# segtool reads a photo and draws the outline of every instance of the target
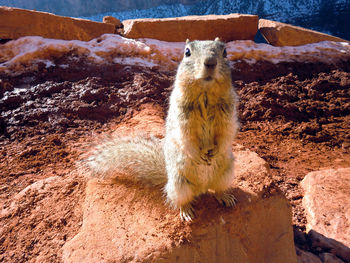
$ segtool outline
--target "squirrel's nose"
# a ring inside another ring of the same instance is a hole
[[[212,69],[214,69],[216,67],[217,63],[217,59],[214,57],[208,57],[204,60],[204,64],[207,68]]]

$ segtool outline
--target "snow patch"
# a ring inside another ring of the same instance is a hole
[[[246,60],[247,62],[254,63],[254,61],[260,61],[262,60],[271,62],[275,64],[282,62],[317,62],[332,63],[339,60],[345,60],[350,58],[350,47],[349,43],[327,41],[299,46],[294,46],[276,47],[266,44],[258,44],[251,41],[234,41],[226,44],[227,48],[228,58],[231,61],[242,60]]]
[[[56,66],[55,65],[52,61],[48,60],[38,60],[38,62],[41,62],[45,64],[45,68],[48,68]]]
[[[38,71],[40,67],[37,65],[44,63],[46,68],[54,67],[69,68],[69,61],[79,61],[84,60],[89,63],[98,65],[109,64],[137,65],[147,67],[159,67],[168,70],[174,70],[182,59],[185,43],[181,42],[168,42],[151,39],[140,39],[136,40],[124,38],[118,35],[106,34],[100,37],[87,42],[75,40],[69,41],[61,40],[47,39],[40,37],[25,37],[12,41],[0,46],[0,72],[12,75],[18,75],[24,72],[33,71]],[[268,61],[272,63],[287,62],[317,62],[332,63],[336,61],[349,59],[350,55],[350,43],[334,42],[328,41],[296,47],[276,47],[266,44],[258,44],[251,41],[233,41],[226,44],[227,48],[228,58],[231,62],[242,60],[250,64],[254,64],[258,61]]]
[[[69,68],[69,65],[67,64],[62,64],[60,65],[59,66],[59,67],[64,69]]]
[[[128,57],[124,58],[120,57],[117,57],[113,59],[113,62],[117,64],[128,65],[135,65],[140,66],[147,67],[151,68],[156,66],[158,65],[150,61],[148,61],[144,59],[136,57]]]

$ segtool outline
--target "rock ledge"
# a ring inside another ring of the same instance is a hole
[[[0,39],[16,39],[25,36],[41,36],[47,38],[70,40],[77,40],[88,41],[103,34],[110,33],[115,33],[115,26],[111,24],[95,22],[83,19],[78,19],[67,17],[59,16],[49,13],[41,12],[9,7],[0,7]]]
[[[172,18],[156,19],[136,19],[123,21],[125,38],[149,38],[172,42],[182,42],[187,39],[194,40],[202,40],[215,39],[215,37],[219,37],[226,42],[236,40],[253,40],[257,32],[258,24],[258,16],[254,15],[232,14],[228,15],[218,15],[196,16],[189,16]]]
[[[234,145],[233,150],[236,157],[236,166],[235,170],[237,181],[233,190],[238,202],[235,208],[223,208],[209,195],[201,196],[195,204],[196,218],[192,223],[185,223],[180,221],[177,211],[172,210],[165,205],[162,190],[148,187],[124,177],[118,177],[115,181],[104,182],[94,179],[89,181],[87,185],[82,228],[78,234],[63,246],[63,262],[70,262],[243,262],[264,262],[268,263],[289,262],[296,263],[296,259],[291,222],[291,208],[286,198],[272,185],[268,183],[268,165],[254,153],[239,145]],[[266,184],[256,183],[261,182],[261,178],[265,178]]]

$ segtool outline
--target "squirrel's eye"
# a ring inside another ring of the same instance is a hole
[[[186,48],[185,51],[185,56],[188,57],[191,55],[191,52],[189,48]]]
[[[227,57],[227,54],[226,47],[223,52],[223,57]]]

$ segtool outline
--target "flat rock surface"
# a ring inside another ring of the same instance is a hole
[[[316,231],[329,238],[331,238],[343,243],[346,246],[350,247],[350,168],[342,168],[340,169],[335,169],[323,170],[312,172],[306,175],[301,184],[305,192],[303,200],[303,205],[306,211],[307,221],[307,229]]]
[[[238,262],[296,262],[288,202],[280,195],[274,195],[258,201],[254,195],[241,189],[233,190],[239,203],[233,210],[221,208],[211,196],[205,196],[195,204],[197,218],[192,224],[186,224],[179,221],[178,211],[169,210],[163,203],[163,195],[161,191],[147,188],[133,184],[105,184],[90,180],[87,187],[82,228],[77,235],[63,247],[63,262],[100,262],[104,261],[131,262]]]
[[[70,40],[77,40],[88,41],[103,34],[110,33],[110,34],[115,33],[115,26],[108,23],[100,23],[82,19],[59,16],[49,13],[27,10],[9,7],[0,7],[0,39],[16,39],[25,36],[40,36],[48,38]]]
[[[189,16],[173,18],[155,19],[142,19],[126,20],[122,22],[124,26],[124,35],[128,38],[151,38],[165,41],[182,42],[187,39],[194,40],[213,40],[217,37],[220,37],[224,42],[235,40],[253,40],[256,34],[258,26],[258,16],[253,15],[229,14],[231,15],[218,15],[196,16]]]
[[[279,22],[263,19],[259,19],[259,30],[268,43],[275,46],[297,46],[324,41],[349,42],[340,38],[323,33],[291,25]]]

